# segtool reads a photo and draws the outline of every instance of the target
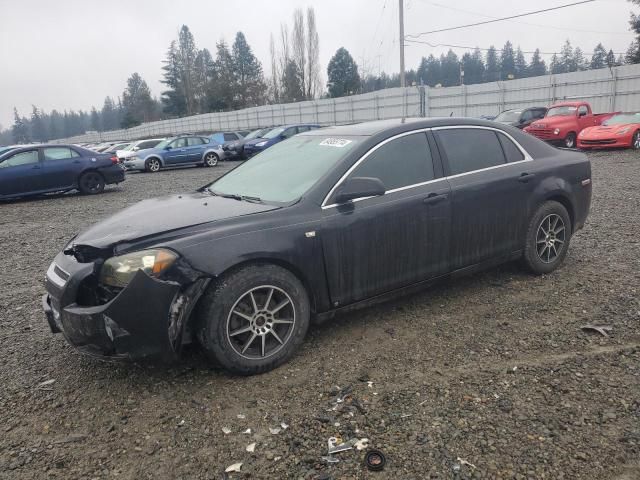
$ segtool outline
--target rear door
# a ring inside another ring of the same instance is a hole
[[[535,175],[531,170],[533,163],[515,143],[504,133],[485,127],[442,127],[433,129],[452,191],[451,268],[455,270],[476,264],[490,259],[508,255],[523,247],[525,230],[528,222],[526,202],[535,180]]]
[[[72,149],[67,147],[42,147],[44,177],[43,181],[46,189],[69,188],[73,186],[80,174],[84,166],[84,162],[79,153]],[[89,163],[91,159],[86,159],[85,162]]]
[[[185,140],[187,140],[186,154],[187,161],[192,162],[197,162],[202,161],[206,140],[200,137],[189,137]]]
[[[26,151],[17,152],[10,156],[0,163],[0,196],[7,196],[44,190],[43,181],[44,177],[38,149],[34,148]]]
[[[321,236],[332,304],[338,307],[434,277],[447,271],[450,224],[450,191],[448,183],[443,177],[440,162],[432,155],[426,132],[422,131],[403,135],[386,140],[365,154],[353,167],[348,177],[377,177],[385,184],[386,192],[383,196],[360,199],[337,206],[330,197],[323,208],[324,223]]]

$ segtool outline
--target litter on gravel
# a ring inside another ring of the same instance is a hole
[[[609,337],[608,332],[611,332],[614,328],[610,325],[586,325],[579,327],[584,331],[594,331],[600,334],[605,337]]]
[[[246,451],[250,453],[253,453],[255,450],[256,444],[255,442],[250,444],[246,447]]]
[[[227,427],[223,427],[222,430],[222,432],[226,435],[230,433],[231,433],[231,429]]]
[[[225,469],[225,473],[238,472],[242,471],[241,470],[242,462],[240,462],[231,465]]]

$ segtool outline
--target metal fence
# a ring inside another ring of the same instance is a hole
[[[229,112],[210,113],[181,118],[146,123],[129,129],[90,133],[56,141],[58,143],[75,143],[117,140],[128,140],[172,135],[188,132],[208,132],[252,129],[285,124],[306,122],[327,125],[355,123],[365,121],[403,117],[425,117],[448,116],[477,117],[481,115],[496,115],[501,111],[507,109],[550,104],[560,100],[585,100],[590,102],[595,112],[640,110],[640,64],[618,67],[473,85],[443,88],[433,88],[417,86],[387,89],[369,93],[333,99],[325,99],[285,104],[268,105]]]

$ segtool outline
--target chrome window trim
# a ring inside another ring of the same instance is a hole
[[[525,162],[533,161],[533,159],[525,149],[508,133],[500,129],[492,127],[473,125],[455,125],[451,126],[428,127],[401,133],[387,139],[370,149],[351,166],[336,183],[325,197],[321,205],[322,209],[334,208],[342,204],[327,204],[328,199],[332,196],[335,191],[352,172],[371,154],[379,148],[389,142],[407,135],[424,132],[432,131],[456,129],[480,129],[493,131],[504,135],[515,144],[524,156],[524,159],[516,162],[507,162],[503,164],[448,176],[444,176],[439,178],[386,191],[382,196],[400,191],[418,187],[444,180],[456,178]],[[360,201],[376,197],[362,197],[353,200],[349,203],[356,203]]]

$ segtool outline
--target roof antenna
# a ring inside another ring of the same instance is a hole
[[[453,112],[452,110],[449,116],[452,117],[453,116]]]

